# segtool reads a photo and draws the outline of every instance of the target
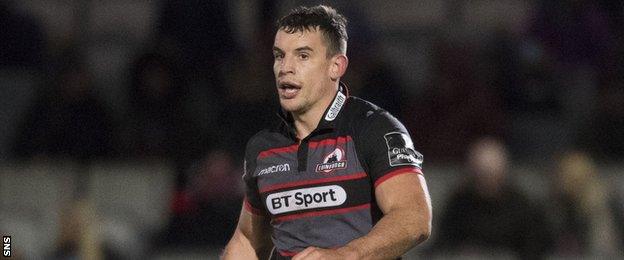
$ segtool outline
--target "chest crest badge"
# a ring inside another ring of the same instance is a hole
[[[321,173],[327,174],[335,170],[340,169],[346,169],[347,163],[344,150],[340,149],[341,148],[336,148],[335,150],[325,156],[322,163],[316,165],[316,172]]]

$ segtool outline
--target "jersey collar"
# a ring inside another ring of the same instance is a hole
[[[344,83],[340,82],[338,90],[336,93],[332,102],[326,110],[317,127],[317,130],[330,128],[331,129],[335,128],[335,123],[347,100],[349,96],[349,92],[347,87]]]
[[[315,131],[326,129],[331,129],[335,128],[335,123],[346,103],[349,96],[349,91],[345,83],[341,82],[340,81],[338,90],[335,95],[333,100],[329,106],[326,109]],[[295,132],[294,121],[291,114],[287,112],[280,108],[278,115],[282,121],[284,127],[286,127],[287,131],[292,137],[296,136]]]

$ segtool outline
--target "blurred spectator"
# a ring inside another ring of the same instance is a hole
[[[240,59],[239,64],[230,73],[229,81],[224,86],[227,90],[227,94],[222,112],[216,125],[218,139],[216,141],[218,146],[222,147],[232,154],[237,161],[242,161],[247,140],[263,128],[267,128],[277,124],[280,120],[277,115],[279,107],[275,85],[275,81],[271,72],[271,67],[264,67],[265,61],[261,58],[264,55]]]
[[[197,128],[192,122],[184,109],[183,103],[186,96],[186,90],[183,78],[175,64],[165,56],[154,52],[149,52],[140,56],[134,63],[131,74],[131,85],[129,89],[129,97],[130,107],[127,120],[128,135],[125,144],[130,156],[141,157],[172,158],[181,171],[196,157],[200,155],[200,150],[205,140],[198,132]]]
[[[365,83],[362,87],[361,96],[362,98],[375,104],[386,110],[396,117],[402,117],[401,110],[402,100],[401,85],[396,75],[391,67],[380,61],[378,61],[373,64],[371,64],[369,70],[364,74],[368,76],[364,80]]]
[[[161,40],[169,40],[182,51],[185,64],[184,68],[197,73],[219,74],[222,64],[229,62],[233,63],[238,49],[231,27],[231,17],[228,1],[222,0],[205,1],[199,0],[178,1],[166,0],[162,5],[157,31]],[[219,88],[221,84],[215,83],[209,87]]]
[[[180,144],[187,156],[177,156],[177,160],[183,160],[182,165],[187,165],[191,160],[185,160],[189,155],[189,150],[196,150],[191,153],[195,160],[200,153],[197,147],[190,147],[194,145],[199,145],[200,150],[205,151],[206,141],[197,141],[199,134],[195,133],[200,129],[203,135],[219,135],[223,129],[218,121],[224,112],[229,118],[233,113],[224,110],[232,104],[226,102],[229,88],[228,83],[232,70],[239,66],[239,47],[232,31],[232,23],[233,19],[229,1],[221,0],[208,1],[196,0],[183,1],[165,0],[161,5],[156,29],[157,39],[161,44],[169,45],[179,52],[179,62],[175,68],[184,71],[188,84],[180,86],[179,75],[175,75],[172,87],[179,89],[184,86],[185,91],[184,95],[192,94],[189,100],[185,100],[183,106],[192,110],[199,115],[186,116],[183,120],[186,126],[179,125],[174,127],[187,132],[181,136],[190,138],[190,143]],[[266,53],[266,57],[271,57],[270,47]],[[195,129],[188,131],[190,125]],[[233,131],[225,131],[229,134]],[[270,66],[265,69],[270,70]]]
[[[224,246],[236,225],[242,197],[242,191],[239,184],[242,170],[234,162],[231,156],[225,151],[214,150],[209,153],[190,168],[189,175],[189,181],[183,189],[175,194],[172,206],[172,215],[168,226],[160,239],[167,245],[205,245]]]
[[[583,0],[568,1],[566,0],[556,0],[554,1],[542,1],[537,14],[531,26],[531,32],[543,45],[547,54],[565,66],[577,66],[588,65],[599,67],[605,59],[612,44],[612,34],[606,12],[601,8],[599,3],[595,1]]]
[[[623,29],[624,21],[624,0],[598,0],[599,4],[603,10],[607,13],[607,18],[609,23],[609,27],[613,29],[617,37],[621,37],[624,32],[624,27]]]
[[[478,56],[473,47],[441,38],[435,45],[433,72],[430,83],[424,91],[424,97],[411,103],[405,114],[406,125],[411,131],[422,152],[435,160],[443,161],[454,160],[460,160],[472,140],[482,135],[500,135],[505,125],[500,94],[492,87],[488,86],[477,72],[478,62]]]
[[[31,16],[18,12],[12,5],[12,1],[0,1],[0,27],[2,30],[0,34],[0,67],[23,68],[31,68],[38,69],[42,64],[44,54],[46,50],[44,34],[40,26]]]
[[[551,210],[555,221],[555,254],[564,257],[601,257],[615,256],[620,242],[614,220],[614,213],[609,205],[614,198],[613,193],[601,181],[593,162],[585,153],[578,151],[570,151],[565,153],[557,162],[553,183],[553,197]]]
[[[586,130],[585,136],[587,140],[583,140],[586,147],[593,148],[593,152],[602,157],[614,160],[624,158],[624,135],[621,133],[624,128],[624,106],[622,102],[624,99],[624,65],[620,65],[618,70],[605,80],[600,91],[598,100],[597,109],[591,124]]]
[[[409,95],[403,91],[405,86],[399,78],[399,73],[396,64],[389,63],[384,53],[384,46],[380,40],[383,39],[381,33],[375,31],[375,26],[365,14],[359,11],[364,4],[359,2],[339,2],[334,6],[348,17],[349,21],[348,31],[349,39],[349,46],[347,55],[349,58],[349,69],[343,80],[347,85],[351,94],[362,98],[375,104],[401,119],[403,115],[401,109],[405,103],[409,102]]]
[[[56,249],[52,252],[51,259],[79,259],[83,258],[98,259],[102,259],[101,244],[92,225],[96,222],[94,211],[86,200],[79,200],[65,210],[60,219],[59,232]]]
[[[621,186],[620,189],[615,191],[615,195],[612,198],[610,202],[610,208],[613,210],[615,219],[614,223],[615,223],[618,232],[620,237],[619,246],[620,250],[620,254],[624,255],[624,190]]]
[[[471,146],[468,155],[468,168],[469,174],[464,182],[450,198],[439,223],[440,230],[433,249],[438,252],[453,253],[482,256],[492,254],[513,255],[525,259],[539,259],[546,253],[551,241],[549,227],[544,220],[543,210],[529,201],[525,195],[507,178],[508,161],[506,149],[499,140],[491,138],[485,138],[479,140]]]
[[[64,260],[77,259],[100,259],[104,260],[111,259],[131,259],[136,256],[131,253],[123,251],[113,247],[110,242],[103,238],[101,232],[102,230],[100,222],[93,207],[88,200],[81,199],[76,201],[62,213],[61,222],[59,226],[59,235],[56,242],[56,247],[53,252],[49,255],[48,259]]]
[[[561,86],[554,76],[552,61],[547,58],[543,51],[531,40],[513,37],[507,33],[498,33],[486,48],[491,50],[490,57],[493,61],[493,69],[497,83],[496,87],[501,88],[505,104],[505,109],[511,118],[532,116],[537,117],[559,117],[561,112],[561,101],[558,95],[561,90]]]
[[[574,139],[582,137],[580,131],[587,127],[595,111],[598,92],[598,79],[601,72],[607,69],[612,62],[613,57],[612,52],[614,45],[613,29],[609,27],[608,13],[601,7],[599,1],[579,0],[572,1],[565,0],[543,1],[530,29],[532,35],[540,44],[546,55],[554,64],[554,75],[560,82],[562,88],[557,92],[562,105],[563,118],[572,134]]]
[[[353,69],[359,69],[353,73],[359,73],[361,78],[361,82],[355,81],[355,85],[361,83],[361,86],[353,86],[356,90],[360,90],[359,98],[360,97],[377,105],[386,110],[396,117],[402,117],[402,113],[401,108],[406,99],[406,93],[402,93],[402,85],[395,70],[380,57],[368,54],[358,56],[360,64],[356,65]],[[377,43],[370,42],[371,49],[381,49]],[[351,86],[347,80],[347,86]]]
[[[572,141],[574,137],[570,134],[570,128],[563,116],[565,111],[561,92],[565,90],[564,85],[556,73],[555,63],[533,39],[520,38],[518,43],[508,42],[510,52],[514,55],[510,62],[506,56],[499,57],[497,67],[504,67],[511,69],[506,74],[515,76],[515,80],[498,86],[503,89],[505,108],[509,121],[506,126],[506,139],[514,157],[518,159],[536,161],[546,159],[544,155],[553,153]],[[517,63],[513,66],[505,65],[510,63]]]
[[[14,154],[20,158],[28,158],[41,156],[56,157],[67,157],[81,160],[85,160],[112,155],[113,149],[113,123],[110,114],[93,91],[91,77],[85,66],[74,58],[68,58],[72,60],[62,65],[52,84],[41,89],[41,95],[31,108],[18,131],[16,141],[13,148]]]

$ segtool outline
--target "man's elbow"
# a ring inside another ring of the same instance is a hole
[[[425,241],[429,238],[431,234],[432,226],[430,218],[426,220],[424,220],[418,221],[411,226],[413,227],[410,231],[410,237],[414,244],[416,245],[421,243]]]
[[[416,244],[419,244],[425,241],[430,237],[431,233],[431,225],[427,225],[427,228],[423,228],[418,231],[414,237]]]
[[[427,225],[427,227],[421,227],[414,229],[411,233],[410,240],[414,243],[412,244],[417,245],[425,241],[430,237],[431,233],[431,229],[430,225]]]

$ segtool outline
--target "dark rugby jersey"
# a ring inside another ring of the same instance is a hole
[[[298,144],[291,116],[285,113],[280,114],[281,122],[275,129],[263,130],[250,139],[246,147],[244,180],[246,185],[245,209],[250,213],[270,217],[273,231],[272,238],[277,253],[272,254],[274,258],[293,256],[309,246],[324,248],[336,248],[367,234],[383,215],[375,202],[374,188],[395,175],[407,173],[421,173],[422,155],[415,150],[408,132],[400,122],[386,111],[357,97],[349,97],[347,88],[341,83],[332,104],[327,108],[317,128]]]

